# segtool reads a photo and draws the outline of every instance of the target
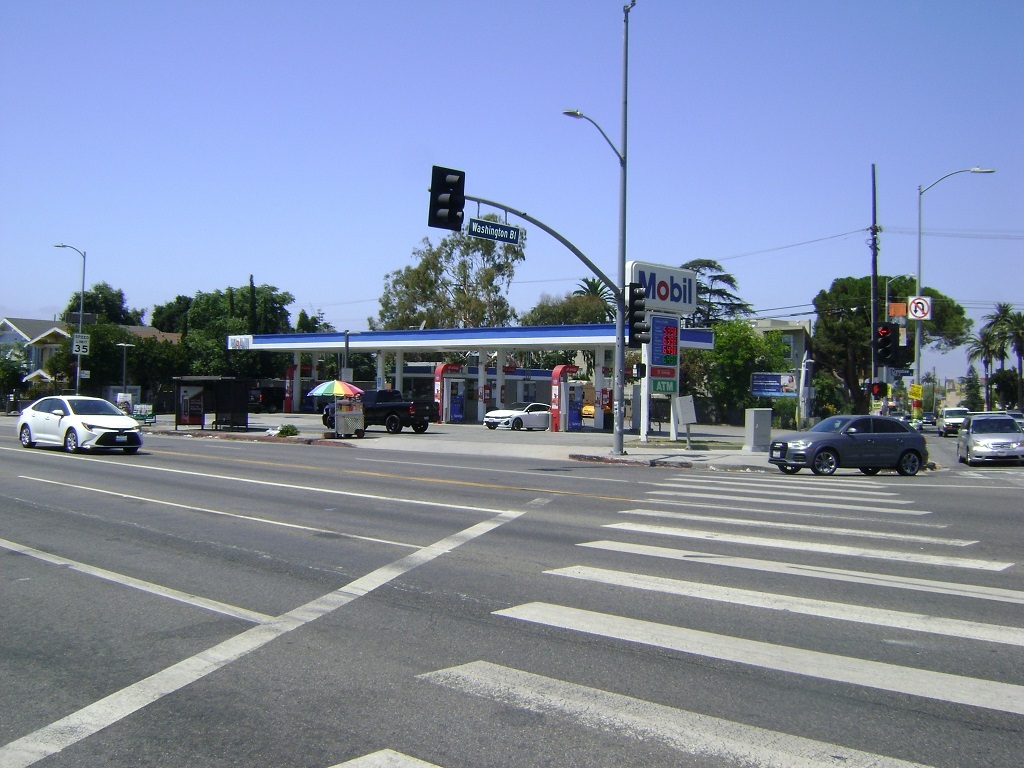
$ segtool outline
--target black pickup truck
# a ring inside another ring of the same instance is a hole
[[[400,433],[404,427],[408,426],[418,433],[426,432],[430,423],[438,421],[438,411],[436,403],[432,400],[406,400],[400,391],[394,390],[366,390],[360,397],[363,409],[365,427],[376,425],[384,426],[389,433]],[[333,428],[335,419],[335,402],[329,402],[324,408],[322,419],[324,425],[329,428]]]

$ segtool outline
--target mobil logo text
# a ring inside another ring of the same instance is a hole
[[[693,271],[674,268],[668,266],[632,261],[626,266],[631,282],[638,282],[644,287],[646,310],[666,311],[676,315],[688,316],[696,310],[696,276]]]

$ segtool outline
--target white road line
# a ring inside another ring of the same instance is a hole
[[[595,635],[788,673],[1015,714],[1024,714],[1024,687],[1015,685],[783,646],[556,605],[535,602],[493,612],[501,616]]]
[[[745,606],[885,627],[1024,647],[1024,629],[883,609],[727,587],[583,566],[575,566],[551,570],[544,573],[605,584]]]
[[[324,533],[346,538],[412,549],[418,549],[420,545],[354,534],[265,518],[184,504],[148,497],[133,495],[105,489],[71,484],[40,478],[25,476],[18,476],[22,479],[118,497],[124,499],[143,502],[201,513],[307,532]]]
[[[672,527],[626,523],[604,525],[603,527],[659,535],[680,537],[762,547],[823,553],[877,559],[893,560],[939,566],[983,570],[1005,570],[1015,564],[976,559],[928,555],[914,552],[874,549],[769,538]]]
[[[584,547],[712,565],[724,566],[758,571],[855,583],[888,588],[893,588],[1004,602],[1024,605],[1024,592],[985,586],[962,584],[884,574],[720,555],[701,552],[605,540],[578,544]]]
[[[807,533],[824,533],[835,535],[936,544],[959,547],[970,546],[979,542],[975,540],[955,539],[909,534],[891,533],[859,529],[841,528],[837,527],[722,517],[684,513],[661,510],[633,509],[619,511],[623,514],[678,520],[684,520],[732,525],[742,527],[758,527],[779,529]]]
[[[825,518],[829,520],[850,520],[864,523],[871,522],[883,522],[890,525],[898,525],[912,527],[943,529],[948,528],[946,524],[904,520],[889,517],[881,518],[859,515],[843,515],[832,513],[820,513],[799,511],[787,509],[780,510],[761,507],[743,506],[732,504],[720,504],[709,501],[686,501],[675,499],[648,498],[643,499],[645,504],[672,507],[724,510],[780,516],[807,518],[818,520]],[[931,515],[928,511],[896,510],[884,512],[889,515],[914,516]]]
[[[697,489],[712,490],[721,488],[738,493],[755,494],[759,497],[766,496],[795,496],[805,498],[809,495],[809,488],[788,488],[784,490],[775,490],[763,488],[760,484],[729,481],[680,479],[669,483],[657,483],[657,487],[679,490]],[[859,488],[855,492],[856,496],[865,497],[886,497],[887,503],[889,497],[899,496],[894,492],[864,490]],[[819,487],[812,490],[820,492],[826,489]],[[900,501],[905,504],[912,502]],[[854,496],[854,491],[849,494]]]
[[[354,580],[347,585],[288,612],[264,624],[257,626],[110,695],[36,731],[0,747],[0,767],[5,768],[25,768],[82,740],[154,702],[216,671],[293,630],[330,613],[377,588],[442,555],[521,516],[522,511],[507,511],[469,527]]]
[[[740,485],[750,487],[774,486],[800,490],[806,493],[810,490],[826,492],[830,489],[842,488],[853,489],[863,493],[893,495],[898,495],[899,490],[887,491],[873,491],[867,489],[876,488],[901,488],[890,484],[868,479],[866,476],[862,479],[856,477],[843,479],[838,477],[824,478],[808,476],[759,475],[719,477],[693,477],[687,476],[675,477],[669,482],[655,484],[668,486],[677,485],[687,485],[691,483],[711,483],[725,485]]]
[[[35,558],[41,561],[66,567],[72,570],[148,593],[250,622],[260,624],[273,620],[272,616],[195,595],[141,580],[132,577],[89,565],[3,539],[0,539],[0,548]]]
[[[713,755],[755,768],[820,768],[840,765],[844,768],[927,768],[919,764],[860,751],[645,701],[482,661],[471,663],[420,675],[419,679],[454,690],[534,712],[568,717],[591,729],[615,732],[637,741],[649,740],[687,754],[699,757]]]
[[[386,749],[338,764],[330,768],[441,768],[435,764],[420,760],[389,749]]]
[[[877,505],[867,506],[856,504],[820,501],[805,501],[797,499],[773,499],[759,498],[758,501],[765,504],[787,505],[828,509],[853,510],[884,514],[925,515],[931,513],[926,511],[917,511],[901,509],[891,509],[883,508]],[[751,502],[750,497],[732,495],[721,493],[689,492],[654,490],[647,494],[676,498],[688,498]],[[914,503],[907,500],[886,500],[885,505],[908,504]]]

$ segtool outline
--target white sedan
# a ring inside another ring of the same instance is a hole
[[[487,412],[484,418],[484,425],[489,429],[505,428],[515,430],[525,429],[530,430],[537,429],[544,430],[548,429],[550,420],[550,405],[542,403],[514,403],[508,408]]]
[[[136,453],[143,443],[139,423],[108,401],[100,398],[81,396],[53,396],[40,399],[23,409],[18,420],[18,434],[21,444],[28,449],[38,444],[60,445],[68,452],[97,448],[121,449],[126,453]]]

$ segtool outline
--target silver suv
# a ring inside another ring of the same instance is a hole
[[[960,407],[942,409],[937,421],[937,427],[940,437],[945,437],[958,432],[964,420],[969,413],[968,409]]]

